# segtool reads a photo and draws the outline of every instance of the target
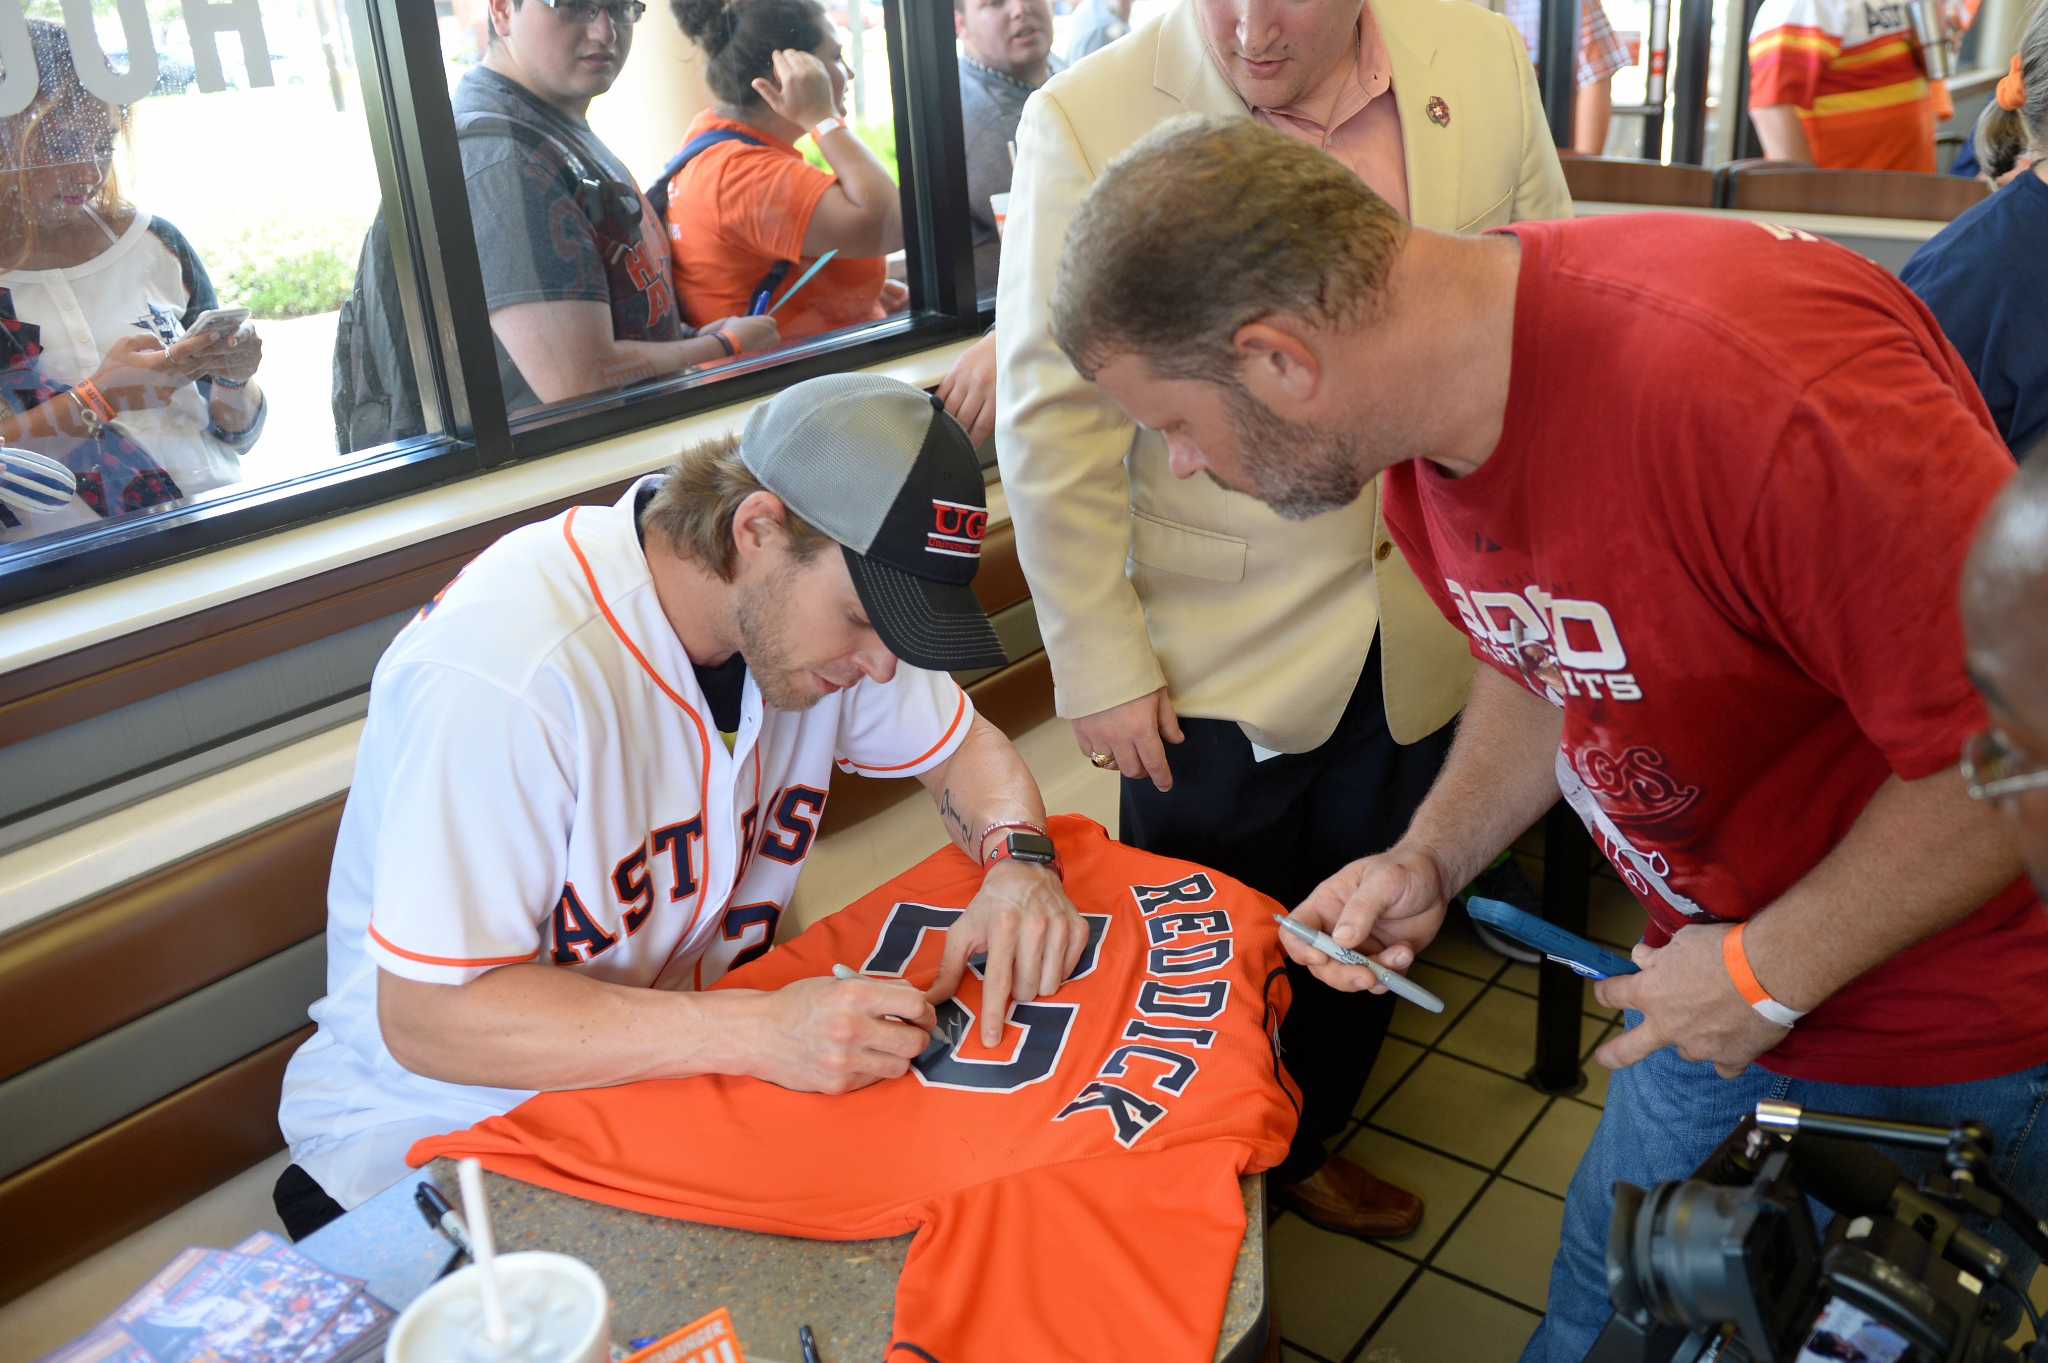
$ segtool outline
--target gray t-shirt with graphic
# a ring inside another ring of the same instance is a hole
[[[640,195],[629,170],[581,120],[572,120],[500,74],[480,66],[464,76],[452,100],[488,308],[492,311],[531,302],[583,301],[608,303],[617,339],[664,341],[688,336],[675,302],[666,240],[658,217]],[[640,198],[641,218],[636,229],[613,207],[595,219],[568,184],[566,150],[582,165],[583,178],[611,181]],[[538,404],[539,400],[500,344],[496,349],[510,412]]]

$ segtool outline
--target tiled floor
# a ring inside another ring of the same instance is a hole
[[[1545,1097],[1520,1077],[1534,1062],[1536,969],[1502,960],[1479,942],[1462,915],[1456,914],[1410,974],[1447,1001],[1444,1015],[1398,1005],[1391,1030],[1341,1152],[1425,1198],[1426,1212],[1419,1230],[1399,1241],[1363,1242],[1322,1232],[1288,1212],[1272,1225],[1270,1273],[1285,1361],[1307,1363],[1514,1363],[1540,1317],[1560,1231],[1564,1192],[1601,1116],[1609,1071],[1586,1060],[1586,1088],[1568,1097]],[[1595,872],[1589,909],[1589,935],[1625,951],[1639,938],[1643,913],[1631,895],[1605,872]],[[1587,990],[1581,1033],[1582,1058],[1620,1029],[1618,1015],[1600,1006]],[[2048,1311],[2048,1269],[2034,1280],[2036,1309]],[[1533,837],[1521,845],[1525,858],[1541,849]]]
[[[1271,1276],[1285,1359],[1297,1363],[1513,1363],[1540,1317],[1561,1220],[1563,1191],[1599,1119],[1605,1072],[1588,1064],[1588,1087],[1573,1097],[1547,1097],[1521,1079],[1533,1060],[1536,972],[1492,954],[1456,916],[1411,973],[1447,1002],[1442,1016],[1401,1005],[1342,1152],[1425,1197],[1427,1210],[1420,1230],[1400,1241],[1365,1243],[1322,1232],[1286,1213],[1273,1226]],[[1617,884],[1596,881],[1595,933],[1633,943],[1640,914]],[[1587,994],[1581,1050],[1588,1055],[1619,1023]]]

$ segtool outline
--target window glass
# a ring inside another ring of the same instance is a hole
[[[700,0],[642,5],[638,0],[453,0],[443,14],[443,48],[500,372],[515,421],[555,404],[720,368],[828,335],[845,339],[908,308],[886,37],[880,0]]]
[[[0,369],[0,444],[8,448],[0,494],[0,563],[27,543],[172,511],[334,467],[351,444],[336,437],[336,331],[380,192],[356,66],[374,57],[356,49],[342,0],[246,0],[190,6],[171,0],[30,0],[0,5]],[[411,371],[387,373],[376,396],[400,406],[416,405]]]
[[[1084,0],[1056,15],[1053,0],[954,0],[961,105],[968,178],[968,205],[975,259],[977,288],[985,302],[993,300],[1019,120],[1029,94],[1072,61],[1128,30],[1129,22],[1120,11],[1129,9],[1129,0]]]

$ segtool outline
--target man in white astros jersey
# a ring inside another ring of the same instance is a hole
[[[295,1160],[278,1182],[276,1204],[295,1239],[399,1179],[411,1143],[508,1110],[535,1092],[709,1073],[752,1075],[799,1090],[845,1091],[907,1072],[972,954],[986,950],[990,996],[1026,1001],[1054,991],[1086,946],[1087,928],[1062,889],[1038,789],[1013,745],[975,711],[948,671],[1000,665],[1005,655],[970,587],[987,521],[982,478],[966,434],[922,391],[874,376],[834,375],[791,386],[753,414],[741,436],[701,444],[609,506],[585,506],[509,534],[479,556],[399,635],[379,664],[329,885],[328,994],[310,1009],[319,1030],[290,1061],[279,1119]],[[988,869],[930,996],[898,981],[808,979],[771,992],[700,992],[728,970],[767,952],[815,837],[834,765],[868,776],[918,778],[932,794],[950,839]],[[987,1009],[983,1039],[999,1042],[1003,1013]]]

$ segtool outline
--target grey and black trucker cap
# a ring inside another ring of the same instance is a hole
[[[798,515],[841,544],[860,600],[883,643],[903,662],[931,670],[964,670],[1002,665],[1007,658],[971,586],[987,526],[984,485],[972,443],[935,398],[903,382],[871,375],[841,373],[808,380],[785,389],[752,414],[741,436],[741,458],[750,471]]]

